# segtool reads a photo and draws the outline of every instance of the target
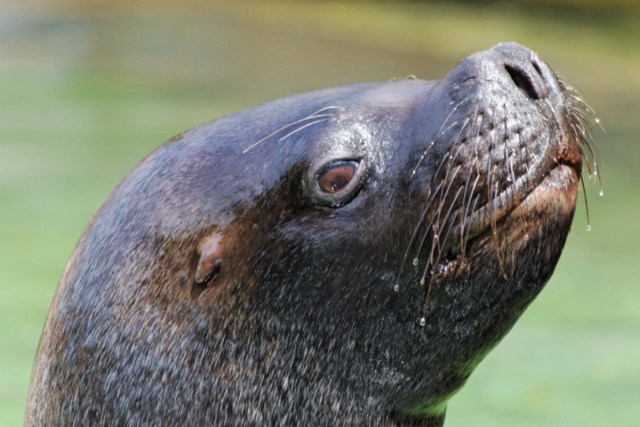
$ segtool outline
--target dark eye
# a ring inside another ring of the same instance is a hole
[[[346,187],[354,177],[358,168],[359,164],[357,161],[349,160],[344,160],[340,161],[337,161],[326,166],[319,172],[317,180],[319,188],[326,193],[335,193]]]
[[[315,167],[310,168],[305,187],[309,192],[310,199],[315,205],[336,208],[344,206],[354,199],[362,187],[367,177],[365,161],[361,159],[336,159],[319,164]]]

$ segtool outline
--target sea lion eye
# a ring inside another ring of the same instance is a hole
[[[346,187],[351,181],[355,175],[358,168],[359,162],[352,160],[340,160],[326,165],[320,172],[317,179],[318,185],[323,192],[330,193],[335,193]]]
[[[357,195],[363,184],[366,176],[364,160],[360,159],[348,159],[334,159],[319,165],[315,168],[312,168],[307,176],[309,180],[305,186],[313,203],[322,206],[335,208],[344,206],[348,203]]]

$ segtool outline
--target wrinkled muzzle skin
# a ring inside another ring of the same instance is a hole
[[[460,388],[482,358],[498,343],[549,279],[560,256],[573,217],[583,159],[591,148],[587,132],[588,107],[532,51],[515,44],[504,44],[466,58],[441,81],[404,80],[356,85],[293,96],[222,118],[179,135],[145,159],[113,192],[82,236],[63,275],[46,324],[33,371],[26,425],[415,425],[441,426],[448,399]]]

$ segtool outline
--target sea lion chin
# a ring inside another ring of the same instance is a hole
[[[399,425],[404,423],[442,426],[447,401],[463,384],[480,360],[497,344],[550,278],[564,245],[573,217],[583,159],[591,148],[587,132],[589,110],[572,88],[563,83],[536,54],[517,44],[504,44],[466,58],[441,81],[401,80],[353,85],[293,96],[218,119],[181,134],[151,154],[122,181],[85,230],[65,270],[47,320],[33,370],[26,425]]]

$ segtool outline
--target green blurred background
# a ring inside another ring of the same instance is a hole
[[[364,81],[375,81],[413,74],[425,79],[439,79],[465,55],[503,41],[517,40],[535,50],[586,97],[607,130],[594,132],[604,160],[601,166],[605,196],[598,198],[598,185],[586,186],[593,230],[587,233],[583,193],[563,257],[550,283],[503,342],[489,355],[449,405],[446,426],[640,426],[640,145],[640,12],[635,1],[596,0],[467,2],[344,2],[302,1],[168,2],[48,2],[0,0],[0,426],[21,425],[31,366],[47,310],[68,256],[87,222],[117,183],[140,159],[172,135],[226,113],[297,92]]]

